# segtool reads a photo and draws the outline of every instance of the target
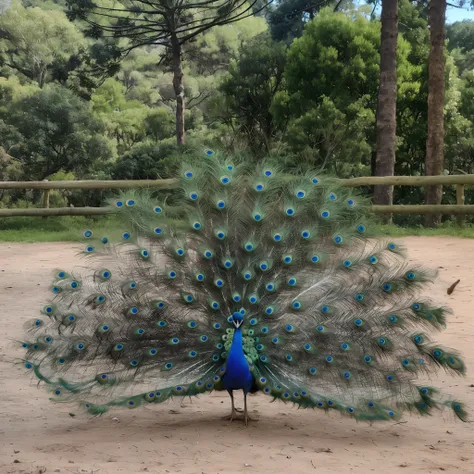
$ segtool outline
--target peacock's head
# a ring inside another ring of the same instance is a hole
[[[234,312],[232,316],[232,322],[235,328],[238,329],[242,326],[244,318],[244,316],[239,312]]]

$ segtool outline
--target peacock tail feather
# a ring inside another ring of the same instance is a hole
[[[193,396],[223,388],[222,381],[233,334],[232,313],[244,314],[243,347],[258,389],[272,398],[303,407],[337,411],[358,420],[395,420],[406,410],[425,415],[447,406],[461,419],[467,418],[463,404],[422,383],[441,368],[455,374],[464,374],[464,362],[454,350],[438,346],[431,334],[444,328],[448,311],[419,296],[421,289],[434,278],[433,272],[408,263],[399,244],[374,239],[366,202],[350,189],[339,186],[338,181],[309,170],[287,175],[274,163],[252,164],[231,161],[209,152],[182,165],[180,173],[181,191],[158,196],[150,192],[127,192],[113,203],[125,226],[114,236],[97,236],[90,230],[84,231],[86,267],[74,272],[57,269],[51,288],[51,301],[45,303],[40,316],[28,322],[23,347],[27,350],[23,365],[50,388],[54,401],[78,401],[89,413],[100,414],[115,406],[137,407],[142,404],[161,402],[175,396]]]

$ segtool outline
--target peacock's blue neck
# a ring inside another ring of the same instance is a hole
[[[231,348],[229,354],[228,360],[246,359],[243,348],[243,337],[242,332],[240,328],[234,330],[234,333]]]
[[[227,357],[226,370],[223,380],[224,385],[227,390],[237,390],[241,389],[247,392],[250,390],[253,381],[253,377],[250,371],[248,362],[245,356],[243,348],[242,332],[240,328],[236,328],[234,332],[231,348]]]

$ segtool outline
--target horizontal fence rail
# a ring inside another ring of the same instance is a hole
[[[161,179],[159,180],[98,180],[64,181],[0,181],[0,189],[8,190],[15,189],[30,189],[43,190],[43,208],[4,209],[0,209],[0,217],[27,216],[45,217],[56,216],[95,216],[113,213],[117,209],[110,207],[73,207],[49,208],[49,194],[51,190],[66,189],[72,190],[76,189],[93,190],[155,188],[160,189],[174,189],[179,183],[179,179]],[[399,176],[377,177],[364,177],[336,180],[345,187],[355,187],[381,185],[410,186],[447,185],[456,185],[456,205],[372,205],[371,211],[378,214],[432,214],[457,215],[457,224],[462,225],[464,215],[474,215],[474,205],[464,205],[464,185],[474,185],[474,175],[441,175],[439,176]]]
[[[62,189],[83,189],[87,190],[98,189],[119,189],[142,188],[148,188],[171,189],[176,187],[179,182],[179,179],[164,179],[160,180],[99,180],[65,181],[0,181],[0,189],[39,189],[43,190]]]
[[[116,212],[117,208],[107,207],[63,207],[61,208],[33,208],[11,209],[0,209],[0,217],[23,217],[27,216],[34,217],[46,217],[69,216],[97,216],[109,214]]]
[[[453,215],[474,215],[474,205],[373,205],[370,210],[374,213],[381,214],[385,213],[402,214],[430,214]]]
[[[371,186],[376,185],[414,186],[424,186],[441,184],[442,185],[474,185],[474,175],[450,175],[428,176],[391,176],[383,177],[371,176],[337,180],[347,187]]]
[[[179,179],[171,179],[145,180],[96,180],[62,181],[0,181],[0,189],[40,189],[44,190],[59,189],[116,189],[149,188],[170,189],[175,188],[179,183]],[[452,184],[457,185],[474,185],[474,174],[472,175],[451,175],[429,176],[395,176],[379,177],[373,176],[344,179],[335,179],[341,184],[347,187],[355,187],[379,185],[414,186],[436,185],[437,184],[448,185]]]

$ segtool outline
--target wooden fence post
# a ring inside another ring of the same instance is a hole
[[[48,209],[49,209],[50,205],[50,189],[45,189],[43,195],[43,208]],[[46,216],[41,217],[46,220],[47,216]],[[48,182],[48,180],[46,179],[42,181]]]
[[[457,184],[456,187],[456,201],[457,205],[464,205],[465,197],[465,188],[464,184]],[[458,227],[463,227],[464,223],[465,217],[464,215],[458,215],[456,218],[456,222]]]

